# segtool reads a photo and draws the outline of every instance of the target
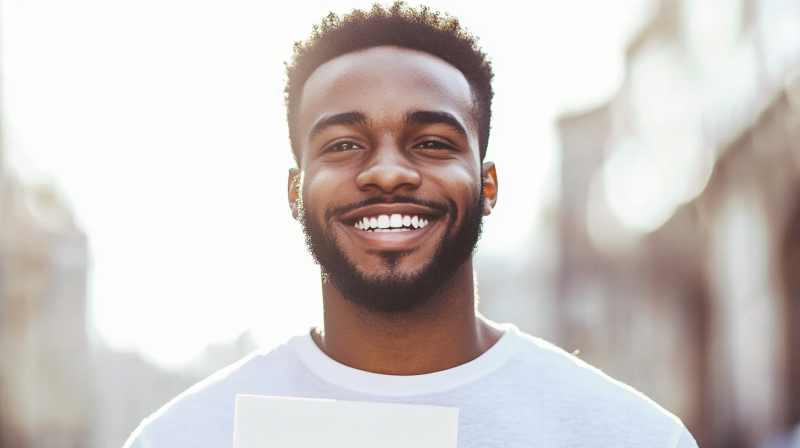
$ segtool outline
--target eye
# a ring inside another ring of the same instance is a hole
[[[443,149],[453,151],[456,149],[453,146],[443,142],[436,140],[430,140],[419,143],[415,146],[416,148],[429,149]]]
[[[347,141],[343,142],[338,142],[325,148],[324,152],[339,152],[357,149],[362,149],[362,147],[355,143]]]

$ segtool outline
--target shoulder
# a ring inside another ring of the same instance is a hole
[[[562,415],[575,425],[600,434],[610,428],[635,440],[646,440],[656,446],[674,447],[683,446],[687,438],[692,439],[680,419],[634,388],[612,378],[603,372],[551,343],[520,332],[515,328],[511,328],[518,338],[517,354],[508,367],[520,375],[529,378],[537,383],[537,390],[547,398],[547,407],[557,415]]]
[[[232,439],[232,428],[236,394],[281,394],[281,388],[297,369],[299,362],[291,346],[297,337],[273,349],[259,349],[241,360],[219,371],[191,387],[170,401],[144,420],[129,438],[124,448],[147,448],[203,446],[217,446],[213,441],[225,441],[228,445]],[[193,441],[205,441],[199,445]]]

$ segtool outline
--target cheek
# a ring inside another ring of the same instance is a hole
[[[338,197],[338,193],[342,192],[345,184],[346,175],[342,171],[330,170],[320,170],[311,172],[306,171],[302,188],[303,199],[307,208],[322,211],[330,205],[332,200]]]
[[[437,189],[441,189],[448,196],[457,202],[460,208],[473,199],[480,193],[481,183],[481,175],[480,171],[470,166],[459,166],[457,165],[445,170],[439,170],[429,173],[429,179],[432,184],[435,184]]]
[[[428,179],[428,183],[434,190],[438,190],[443,198],[447,198],[447,200],[452,201],[456,209],[455,215],[450,217],[448,227],[451,227],[448,232],[457,232],[457,230],[464,222],[470,209],[478,206],[481,185],[480,178],[480,172],[468,166],[461,167],[452,167],[446,170],[439,170],[429,173]]]

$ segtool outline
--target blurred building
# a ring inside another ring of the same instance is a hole
[[[92,382],[86,333],[86,306],[87,248],[85,235],[74,225],[70,211],[53,188],[45,185],[26,187],[10,178],[2,185],[2,258],[4,274],[0,299],[0,435],[4,447],[84,447],[90,428],[90,403],[87,399]]]
[[[136,354],[114,351],[91,342],[87,330],[87,278],[89,270],[87,237],[74,223],[70,209],[54,187],[46,184],[29,186],[9,177],[3,186],[0,214],[2,221],[0,260],[3,270],[0,292],[0,448],[95,448],[120,447],[141,420],[200,379],[252,352],[257,346],[248,332],[234,341],[211,346],[192,360],[182,372],[169,372],[155,366]]]
[[[561,259],[558,277],[557,342],[564,347],[580,347],[582,358],[641,390],[683,419],[703,447],[757,447],[800,421],[800,152],[800,3],[789,1],[744,1],[701,2],[662,0],[658,12],[631,44],[627,54],[627,74],[621,89],[609,102],[592,110],[563,117],[559,122],[563,150],[560,222]]]

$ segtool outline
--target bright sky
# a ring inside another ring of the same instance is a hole
[[[178,366],[211,342],[231,338],[251,327],[262,344],[275,344],[322,321],[318,273],[304,247],[300,229],[290,215],[285,194],[288,169],[292,164],[283,109],[284,62],[290,58],[293,41],[305,39],[313,25],[329,11],[342,12],[372,4],[370,0],[267,2],[224,0],[50,1],[2,0],[3,141],[10,164],[27,180],[51,179],[61,187],[89,238],[92,261],[89,292],[91,333],[110,347],[137,351],[163,366]],[[487,220],[479,256],[512,264],[537,221],[544,204],[554,202],[558,159],[553,120],[559,112],[591,107],[610,97],[621,80],[624,44],[646,13],[647,0],[433,1],[425,2],[434,9],[451,13],[478,36],[494,63],[496,96],[488,159],[496,161],[501,185],[499,207]]]

